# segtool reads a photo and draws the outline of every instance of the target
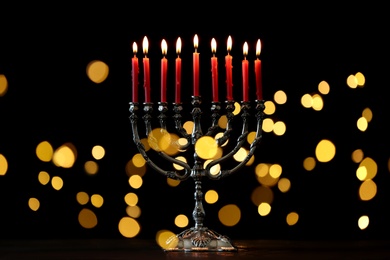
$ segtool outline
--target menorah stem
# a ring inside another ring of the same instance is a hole
[[[192,98],[192,102],[193,108],[191,113],[192,115],[194,124],[192,134],[192,143],[194,146],[196,142],[200,137],[204,136],[203,135],[201,127],[201,116],[202,112],[200,107],[201,103],[201,97],[199,96],[193,96]]]

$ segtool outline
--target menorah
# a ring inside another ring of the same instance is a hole
[[[258,88],[257,99],[253,102],[249,101],[247,94],[243,94],[244,100],[240,102],[241,126],[241,132],[237,133],[237,140],[227,153],[211,160],[205,165],[205,158],[201,156],[196,148],[198,142],[207,136],[215,139],[215,146],[222,147],[233,135],[233,125],[236,125],[234,111],[236,102],[230,97],[226,100],[224,109],[221,107],[222,103],[214,99],[211,103],[211,116],[208,121],[201,117],[204,112],[202,104],[202,99],[194,83],[194,93],[191,97],[191,104],[192,108],[190,112],[193,122],[192,132],[188,132],[183,126],[183,117],[184,113],[183,104],[178,98],[171,104],[173,109],[169,108],[170,104],[163,98],[158,103],[158,112],[154,112],[154,103],[149,100],[150,90],[147,85],[149,81],[145,79],[145,101],[142,105],[143,113],[139,115],[140,106],[135,89],[137,84],[136,77],[139,68],[133,62],[133,101],[129,103],[130,118],[133,140],[138,150],[150,167],[159,173],[169,178],[180,181],[185,181],[191,177],[195,184],[194,198],[195,204],[192,214],[195,225],[169,238],[166,243],[165,251],[236,251],[237,248],[228,236],[222,235],[204,225],[205,213],[203,202],[202,180],[205,176],[212,180],[219,180],[239,171],[252,157],[262,138],[262,127],[265,106]],[[169,134],[169,124],[172,123],[172,127],[179,137],[187,140],[177,148],[181,151],[189,151],[192,158],[184,161],[176,158],[159,148],[158,141],[152,129],[152,122],[159,124],[158,130],[163,134]],[[222,169],[215,173],[212,170],[214,166],[220,165],[230,159],[242,148],[248,137],[251,119],[256,119],[256,134],[250,144],[246,157],[237,163],[229,169]],[[167,164],[160,165],[149,156],[149,152],[140,139],[138,117],[141,116],[145,127],[145,136],[154,149],[150,150],[162,157],[164,161],[181,166],[180,170],[174,167],[169,170],[165,169]],[[218,123],[222,113],[226,116],[226,127],[218,137],[216,133],[222,129]],[[149,77],[148,67],[144,64],[144,76]],[[194,82],[197,82],[195,70],[196,65],[194,61]],[[243,79],[244,87],[248,80]],[[164,88],[162,83],[162,96],[164,93]],[[212,82],[214,91],[216,83]],[[188,161],[193,161],[192,167]],[[162,69],[162,74],[167,71]],[[204,123],[208,124],[207,129]]]

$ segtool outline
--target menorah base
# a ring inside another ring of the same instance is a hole
[[[194,227],[184,231],[179,234],[170,237],[166,242],[166,246],[163,250],[167,252],[172,251],[181,251],[185,252],[198,251],[237,251],[237,248],[233,244],[228,237],[220,235],[214,231],[209,229],[205,227],[199,228],[194,228]]]

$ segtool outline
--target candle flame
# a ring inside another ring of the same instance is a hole
[[[176,43],[176,50],[177,54],[180,54],[181,50],[181,44],[182,46],[181,39],[179,36]]]
[[[243,48],[243,53],[245,57],[248,53],[248,46],[247,42],[245,42]]]
[[[256,45],[256,55],[259,56],[261,52],[261,43],[259,38]]]
[[[143,53],[146,54],[147,54],[148,50],[148,40],[146,36],[145,36],[143,40]]]
[[[232,47],[232,40],[231,36],[229,36],[227,42],[227,51],[230,52]]]
[[[211,45],[213,55],[214,54],[216,53],[216,42],[215,38],[212,38]]]
[[[194,48],[197,49],[198,47],[198,40],[199,42],[197,34],[195,34],[194,39]]]
[[[134,42],[133,45],[132,49],[133,47],[133,51],[134,55],[136,54],[138,50],[136,42]]]
[[[162,54],[165,55],[167,54],[167,44],[165,39],[163,39],[161,45],[162,50]]]

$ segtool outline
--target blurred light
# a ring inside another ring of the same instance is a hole
[[[349,77],[348,75],[347,82],[347,86],[352,89],[353,89],[357,88],[358,84],[358,80],[357,79],[354,75],[350,75]]]
[[[264,119],[263,120],[262,129],[264,132],[268,132],[268,133],[273,131],[274,127],[274,123],[272,119],[270,118],[266,118]]]
[[[97,163],[93,161],[86,161],[84,165],[84,169],[87,174],[91,174],[92,175],[97,173],[99,168]]]
[[[274,98],[275,103],[280,104],[278,105],[285,104],[287,101],[287,96],[285,92],[281,90],[280,90],[276,92],[275,91]]]
[[[216,140],[217,140],[222,137],[223,137],[224,133],[222,132],[220,132],[216,134],[214,138]],[[221,145],[221,147],[223,147],[227,145],[229,141],[229,139],[227,139],[224,144]]]
[[[136,206],[127,206],[126,208],[126,212],[129,217],[136,218],[140,217],[141,213],[141,210],[139,206],[135,205]]]
[[[234,204],[228,204],[221,208],[218,213],[218,216],[221,223],[226,226],[233,226],[237,224],[240,221],[241,217],[241,212],[238,206]]]
[[[124,198],[125,203],[129,206],[133,206],[137,205],[138,201],[138,197],[137,194],[133,193],[127,193]]]
[[[44,162],[48,162],[52,160],[53,154],[53,149],[51,145],[48,141],[43,141],[38,144],[36,148],[36,154],[38,158],[39,159]]]
[[[327,162],[331,161],[334,157],[335,155],[336,149],[334,145],[330,140],[324,139],[317,144],[315,151],[316,157],[319,162]]]
[[[329,93],[330,89],[330,88],[329,84],[325,81],[321,81],[318,85],[318,90],[321,94],[325,95]]]
[[[168,230],[161,230],[157,232],[156,235],[155,239],[157,244],[163,249],[173,248],[177,248],[176,247],[178,243],[178,239],[174,233]]]
[[[359,180],[364,181],[367,177],[367,170],[365,166],[361,166],[360,168],[359,166],[356,172],[356,175]]]
[[[8,164],[7,160],[4,155],[0,154],[0,176],[5,175],[7,172],[8,168]]]
[[[189,222],[189,219],[183,214],[181,214],[177,216],[176,217],[174,221],[175,225],[178,227],[183,228],[187,226],[188,226]]]
[[[245,148],[241,147],[233,156],[233,157],[237,162],[241,162],[244,161],[245,158],[248,154],[248,152]]]
[[[363,132],[367,130],[368,124],[367,119],[364,117],[360,117],[357,121],[357,128],[361,131]]]
[[[133,162],[133,160],[129,160],[126,164],[125,169],[127,176],[138,175],[142,177],[146,172],[146,163],[144,166],[140,167],[136,167]]]
[[[270,213],[271,209],[271,205],[267,203],[263,202],[258,206],[258,213],[262,216],[266,216]]]
[[[372,120],[373,114],[370,108],[365,108],[362,113],[362,116],[368,121],[366,122],[370,122]]]
[[[137,189],[141,187],[143,183],[143,182],[142,178],[138,175],[133,175],[131,176],[130,176],[128,180],[129,184],[132,188]]]
[[[192,121],[186,121],[183,125],[183,127],[186,131],[187,134],[191,134],[193,130],[194,124]]]
[[[237,102],[235,102],[234,105],[235,108],[232,113],[235,115],[238,115],[241,111],[241,107],[239,103]]]
[[[76,198],[77,202],[81,205],[86,205],[89,201],[89,195],[85,192],[81,191],[76,194]]]
[[[148,142],[150,147],[154,150],[158,152],[160,152],[166,150],[170,144],[171,143],[170,138],[171,137],[167,130],[166,130],[162,128],[155,128],[149,133],[148,138]]]
[[[57,176],[54,176],[51,181],[52,186],[55,190],[59,190],[62,189],[63,185],[63,181],[61,177]]]
[[[178,164],[174,163],[173,162],[173,167],[177,170],[183,170],[184,168],[184,167]],[[183,156],[179,156],[174,159],[176,159],[182,162],[187,163],[187,161],[185,157]]]
[[[87,75],[90,80],[95,83],[101,83],[107,79],[109,72],[109,68],[106,63],[102,62],[104,61],[95,60],[93,61],[92,61],[87,65],[86,72]]]
[[[99,194],[93,194],[91,197],[91,204],[97,208],[103,207],[102,206],[104,202],[104,201],[103,197]]]
[[[220,172],[221,168],[220,164],[217,164],[213,166],[210,169],[210,174],[212,175],[216,175]],[[213,161],[214,160],[209,159],[211,160],[206,160],[204,163],[203,168],[205,169],[209,163]]]
[[[286,221],[289,226],[293,226],[294,225],[298,222],[299,218],[299,215],[295,212],[291,212],[287,215],[286,220]]]
[[[369,223],[369,217],[365,215],[361,216],[358,220],[358,227],[362,230],[366,229],[368,227]]]
[[[367,174],[366,179],[374,179],[375,175],[376,176],[378,168],[377,164],[372,158],[368,157],[366,157],[360,162],[359,167],[365,167],[367,171]]]
[[[180,180],[176,180],[171,178],[167,178],[167,184],[171,187],[177,187],[181,182]]]
[[[141,229],[141,228],[138,222],[134,219],[130,217],[124,217],[119,221],[118,228],[118,229],[122,236],[128,238],[132,238],[136,237],[139,233]]]
[[[222,115],[218,120],[218,126],[222,129],[226,129],[228,120],[226,115]]]
[[[61,146],[54,151],[53,158],[53,162],[56,166],[65,168],[69,168],[73,167],[74,164],[77,156],[77,152],[73,144],[69,143],[65,143],[65,144]]]
[[[291,183],[289,179],[285,178],[281,178],[278,182],[278,184],[277,185],[279,190],[283,193],[285,193],[289,191],[291,187]]]
[[[359,196],[362,201],[368,201],[374,198],[377,192],[377,186],[375,182],[373,180],[369,179],[362,182],[359,188]]]
[[[311,95],[309,94],[304,94],[301,98],[301,103],[303,107],[308,108],[312,107],[313,103],[313,99]]]
[[[6,76],[4,74],[0,74],[0,97],[4,96],[7,92],[8,88],[8,82]]]
[[[210,159],[214,157],[217,153],[218,147],[217,143],[215,139],[209,136],[202,136],[196,141],[195,146],[195,151],[200,158],[205,159]]]
[[[211,204],[213,204],[217,202],[219,198],[218,193],[214,190],[209,190],[205,193],[205,197],[204,198],[206,203]]]
[[[40,205],[40,203],[38,199],[36,198],[30,198],[28,201],[28,205],[31,210],[36,211],[39,209]]]
[[[253,190],[251,194],[251,200],[253,204],[257,207],[262,203],[265,202],[269,204],[270,204],[273,202],[274,198],[274,193],[272,189],[270,187],[266,186],[260,185]]]
[[[50,179],[50,175],[45,171],[40,171],[38,175],[38,181],[43,185],[45,185],[49,183]]]
[[[281,176],[282,172],[282,168],[280,164],[272,164],[269,169],[269,174],[270,174],[272,178],[279,178]]]
[[[264,105],[265,105],[264,113],[267,115],[271,115],[275,113],[276,109],[276,108],[275,104],[271,101],[265,101]]]
[[[105,150],[102,146],[98,145],[97,145],[92,148],[92,157],[93,155],[94,159],[99,160],[103,158],[105,154]]]
[[[276,134],[278,136],[282,136],[286,131],[286,127],[285,123],[281,121],[277,121],[277,123],[276,121],[273,127],[273,131],[275,135]]]
[[[323,100],[321,96],[317,94],[314,94],[312,98],[312,108],[317,111],[318,111],[322,110],[324,105]]]
[[[357,163],[361,162],[364,157],[364,153],[363,153],[362,149],[355,149],[357,150],[353,151],[352,156],[352,161],[356,163]]]
[[[80,225],[84,228],[89,229],[94,228],[97,224],[98,222],[97,217],[94,212],[89,209],[85,208],[79,212],[78,219]]]
[[[269,165],[264,163],[258,163],[260,164],[256,165],[255,169],[255,173],[257,176],[258,177],[263,177],[267,175],[269,170]]]
[[[314,157],[308,157],[304,159],[303,164],[303,168],[308,171],[312,171],[315,167],[316,166],[316,162]]]
[[[357,80],[357,84],[359,87],[363,87],[365,84],[365,77],[361,72],[357,72],[355,75],[355,76]]]
[[[132,158],[132,162],[134,166],[138,168],[143,167],[146,163],[145,159],[144,158],[140,153],[136,153]]]
[[[251,131],[253,132],[249,132],[247,136],[247,142],[250,144],[253,142],[256,136],[256,131]]]

